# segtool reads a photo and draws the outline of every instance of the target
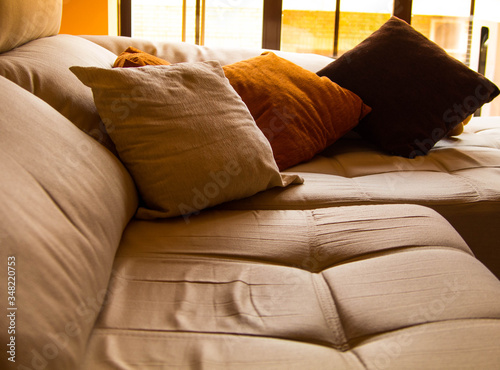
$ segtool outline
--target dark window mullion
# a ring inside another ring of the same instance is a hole
[[[393,15],[405,21],[409,24],[411,24],[412,10],[412,0],[394,0],[393,13]]]
[[[195,43],[196,45],[200,45],[201,31],[201,0],[196,0],[195,9]]]
[[[262,48],[269,49],[279,50],[281,45],[281,31],[282,9],[282,0],[264,0],[263,9],[263,21],[262,44]]]
[[[263,21],[262,48],[271,49],[279,50],[281,45],[281,30],[282,8],[282,0],[264,0]],[[125,36],[132,36],[132,11],[131,0],[120,0],[120,17],[119,21],[120,27],[120,35]],[[412,0],[394,0],[394,7],[393,14],[409,23],[411,22],[412,6]],[[338,14],[340,9],[336,9]],[[334,34],[338,35],[337,30]],[[336,0],[338,4],[341,1]]]
[[[132,11],[131,0],[120,0],[119,19],[119,34],[122,36],[127,36],[132,37],[132,17],[131,13]]]
[[[333,57],[337,57],[338,53],[339,38],[340,18],[340,0],[336,0],[335,18],[334,29],[334,40],[333,53]]]
[[[475,10],[475,0],[471,0],[471,4],[469,20],[468,31],[467,51],[466,56],[465,64],[470,67],[470,60],[471,50],[472,40],[473,26],[473,22]]]

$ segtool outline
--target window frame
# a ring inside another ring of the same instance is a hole
[[[263,0],[263,19],[262,48],[267,49],[280,50],[281,44],[281,36],[282,0]],[[119,25],[119,35],[132,37],[132,0],[120,0]],[[412,0],[394,0],[393,11],[393,15],[411,24],[412,10]],[[203,44],[203,26],[202,28],[205,1],[196,0],[197,14],[201,14],[196,23],[197,27],[196,38],[196,44]],[[340,17],[340,12],[336,10],[335,19],[335,28],[333,44],[334,48],[334,57],[338,53],[338,41]],[[331,0],[336,2],[336,9],[340,9],[340,4],[341,0]],[[183,19],[183,30],[182,34],[185,35],[185,19]],[[183,7],[185,7],[185,1],[183,1]],[[200,5],[202,9],[200,13]],[[472,4],[475,1],[471,0]]]

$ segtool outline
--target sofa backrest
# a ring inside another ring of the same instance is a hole
[[[109,149],[114,152],[114,147],[95,108],[90,88],[83,85],[68,69],[72,66],[93,66],[110,69],[116,58],[115,54],[89,41],[77,36],[58,34],[61,22],[62,8],[62,0],[0,0],[0,23],[2,27],[0,34],[0,75],[5,77],[44,100],[76,125]]]
[[[2,27],[0,34],[0,53],[10,50],[32,40],[48,36],[56,35],[59,31],[61,22],[62,8],[62,0],[0,0],[0,24]]]
[[[132,179],[118,159],[46,103],[12,82],[0,76],[0,205],[0,259],[5,265],[0,271],[0,278],[5,284],[5,289],[0,289],[0,298],[9,308],[11,330],[1,330],[0,339],[4,345],[10,343],[16,360],[15,367],[34,369],[76,369],[81,361],[87,342],[104,299],[108,293],[108,284],[116,251],[124,229],[137,208],[137,197]],[[0,368],[6,368],[8,358],[4,355],[0,361]]]

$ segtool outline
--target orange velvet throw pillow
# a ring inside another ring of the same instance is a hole
[[[247,106],[257,125],[271,144],[273,154],[280,171],[309,160],[353,128],[371,110],[357,95],[341,87],[326,77],[321,77],[271,52],[266,52],[262,55],[222,67],[230,83]],[[171,64],[157,57],[151,58],[144,53],[132,47],[120,56],[115,64],[130,65],[134,62],[135,66],[144,65]]]
[[[279,169],[283,170],[301,162],[307,161],[330,145],[358,124],[360,120],[371,110],[357,95],[341,87],[327,78],[321,77],[271,52],[266,52],[259,56],[223,67],[226,77],[248,107],[258,126],[270,142]]]
[[[131,46],[119,55],[114,64],[112,68],[123,67],[121,68],[130,67],[137,67],[149,65],[170,65],[171,63],[148,53],[142,51]]]

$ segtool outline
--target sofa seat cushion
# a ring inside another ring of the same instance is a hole
[[[123,166],[111,153],[79,130],[69,121],[43,101],[5,78],[0,77],[0,197],[0,259],[4,265],[0,272],[0,278],[5,288],[1,290],[0,297],[6,308],[3,315],[14,313],[13,332],[4,325],[0,335],[2,343],[9,344],[15,336],[12,356],[16,368],[76,369],[81,360],[87,341],[105,295],[115,254],[122,232],[137,207],[137,198],[133,182]],[[7,358],[4,351],[0,367],[5,368]],[[1,323],[8,323],[4,315]]]
[[[370,204],[403,203],[419,204],[433,208],[450,222],[465,240],[476,256],[500,278],[500,254],[497,247],[500,239],[500,138],[500,119],[496,117],[472,118],[461,136],[440,140],[427,156],[410,159],[387,155],[354,134],[350,134],[338,141],[331,147],[307,163],[290,168],[293,173],[298,173],[305,179],[304,186],[281,191],[274,189],[245,200],[225,205],[224,209],[311,209],[323,207]]]
[[[340,207],[300,211],[206,211],[195,217],[186,225],[182,219],[155,221],[134,221],[126,228],[115,262],[109,293],[90,339],[84,368],[111,368],[130,364],[143,369],[153,368],[161,362],[179,368],[205,365],[216,368],[270,368],[287,365],[293,368],[374,368],[386,358],[379,358],[380,348],[392,351],[398,337],[405,338],[395,353],[389,352],[392,367],[419,365],[424,368],[454,365],[491,367],[500,360],[500,340],[500,282],[472,254],[461,238],[443,218],[430,209],[412,205],[385,205],[379,206]],[[426,352],[432,348],[436,356],[428,356]],[[455,350],[465,346],[467,351]]]

